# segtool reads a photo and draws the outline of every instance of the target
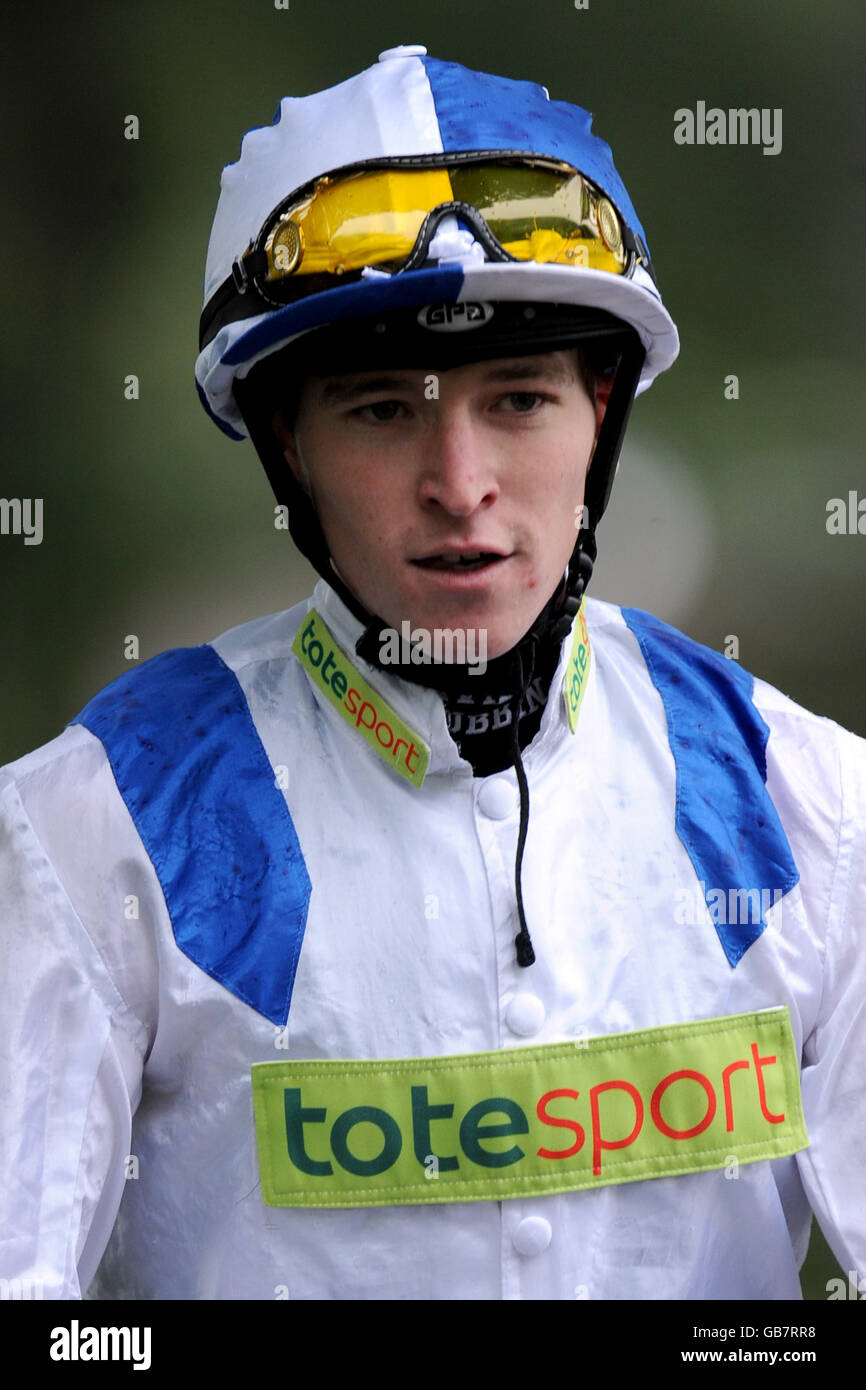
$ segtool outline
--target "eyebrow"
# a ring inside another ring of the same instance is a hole
[[[392,391],[404,391],[409,384],[405,376],[385,376],[376,377],[344,376],[327,379],[320,393],[320,402],[325,405],[344,403],[365,394]]]
[[[364,395],[405,391],[410,384],[406,374],[374,376],[348,375],[326,379],[319,396],[321,405],[333,405],[344,404]],[[574,379],[574,375],[557,362],[528,359],[490,363],[490,370],[482,376],[482,384],[542,379],[554,382],[564,382]]]
[[[498,365],[486,376],[485,381],[502,382],[537,378],[555,382],[565,382],[574,378],[574,372],[566,370],[561,364],[551,361],[541,362],[530,360],[510,362]]]

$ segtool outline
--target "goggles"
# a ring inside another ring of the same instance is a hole
[[[629,277],[640,262],[652,273],[648,254],[640,238],[633,235],[608,197],[598,187],[571,166],[559,160],[524,156],[502,157],[498,152],[399,158],[352,167],[319,178],[289,196],[270,214],[254,244],[232,266],[232,276],[214,293],[201,318],[204,343],[229,319],[262,312],[250,299],[278,307],[334,285],[336,277],[359,278],[365,266],[396,274],[422,265],[435,229],[446,214],[453,213],[467,223],[492,260],[537,262],[589,268]],[[229,301],[255,292],[233,312]]]

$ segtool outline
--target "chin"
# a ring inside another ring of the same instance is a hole
[[[417,594],[408,594],[396,600],[392,592],[381,596],[381,606],[371,606],[369,600],[361,599],[371,612],[377,612],[388,625],[399,631],[401,623],[408,620],[412,628],[430,630],[441,629],[486,631],[487,661],[510,651],[529,629],[543,605],[543,600],[539,598],[537,610],[526,603],[526,593],[521,593],[519,603],[514,596],[503,595],[493,598],[467,594],[451,597],[449,602],[441,595],[434,601],[426,594],[422,600]]]
[[[487,661],[492,661],[512,650],[518,643],[531,624],[531,620],[526,625],[515,629],[505,636],[500,636],[498,632],[493,632],[488,628],[487,645]]]

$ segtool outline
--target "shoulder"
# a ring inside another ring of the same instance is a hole
[[[675,715],[701,731],[710,720],[710,729],[721,714],[737,722],[757,756],[763,726],[752,700],[754,678],[738,662],[698,642],[662,620],[640,609],[597,602],[587,604],[587,619],[590,638],[603,660],[609,663],[638,698],[645,698],[651,685],[664,704],[669,723]]]
[[[289,609],[259,618],[229,630],[208,643],[228,667],[237,673],[250,666],[277,661],[289,661],[291,654],[291,648],[300,623],[309,610],[313,599],[307,599]]]
[[[310,603],[305,601],[294,608],[243,624],[202,645],[167,650],[128,669],[95,694],[60,735],[0,769],[0,796],[14,786],[30,800],[48,800],[62,786],[65,803],[77,786],[92,799],[107,775],[106,790],[114,784],[108,764],[116,774],[120,762],[146,764],[161,756],[163,770],[180,756],[180,742],[203,742],[227,721],[246,722],[251,719],[241,683],[244,674],[265,663],[290,659],[291,641]]]
[[[829,854],[847,835],[861,836],[866,825],[866,741],[828,718],[808,710],[731,658],[698,642],[672,626],[641,610],[588,600],[588,625],[601,653],[631,681],[642,666],[664,703],[672,737],[702,734],[715,743],[721,727],[728,731],[727,751],[735,745],[747,745],[789,832],[823,840]]]
[[[9,797],[14,794],[42,795],[48,801],[59,786],[93,786],[105,762],[104,753],[98,741],[85,728],[71,724],[61,734],[32,751],[0,768],[0,799]]]
[[[587,618],[591,635],[598,637],[601,650],[623,649],[630,660],[646,666],[656,686],[685,684],[686,691],[695,689],[694,683],[697,679],[712,687],[723,697],[727,687],[735,690],[740,698],[746,697],[776,739],[817,745],[834,753],[841,749],[856,762],[861,762],[866,753],[866,741],[828,718],[810,711],[741,665],[739,661],[703,644],[651,614],[635,608],[587,600]]]
[[[792,815],[808,816],[815,830],[825,826],[827,835],[841,843],[852,836],[861,841],[861,853],[866,835],[866,740],[832,720],[808,710],[763,680],[755,679],[753,700],[770,731],[767,748],[768,778],[777,788],[776,797],[784,797]]]
[[[721,681],[729,679],[738,685],[750,684],[754,678],[738,662],[690,637],[670,624],[647,612],[634,607],[587,599],[586,614],[590,635],[598,638],[603,648],[619,648],[633,659],[639,656],[647,666],[657,661],[671,668],[679,666],[704,671],[708,676],[716,672]]]
[[[633,607],[587,600],[588,625],[607,642],[614,642],[618,634],[631,651],[635,650],[627,635],[635,639],[647,666],[657,662],[673,669],[680,666],[701,671],[709,678],[716,674],[720,682],[730,680],[739,687],[753,683],[754,677],[735,660],[697,641],[670,624],[647,612]]]
[[[305,602],[291,609],[247,622],[202,645],[169,649],[122,673],[94,696],[70,723],[82,725],[104,741],[105,736],[143,738],[149,725],[155,734],[164,734],[168,727],[195,733],[229,716],[246,714],[241,678],[259,665],[290,660],[292,642],[298,626],[309,605]]]

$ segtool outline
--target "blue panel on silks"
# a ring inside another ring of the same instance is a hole
[[[76,719],[102,741],[118,787],[158,877],[179,949],[211,977],[280,1027],[285,1025],[307,917],[311,884],[295,828],[237,678],[211,646],[167,651],[117,679],[91,700]]]
[[[733,967],[765,929],[763,903],[777,900],[797,884],[800,877],[784,830],[766,787],[766,746],[770,730],[752,701],[754,678],[734,661],[698,643],[647,613],[631,608],[621,608],[623,618],[637,640],[654,685],[663,702],[676,773],[676,830],[703,885],[721,943]],[[734,923],[716,920],[711,899],[721,889],[726,901],[741,890],[762,905],[756,920]]]

